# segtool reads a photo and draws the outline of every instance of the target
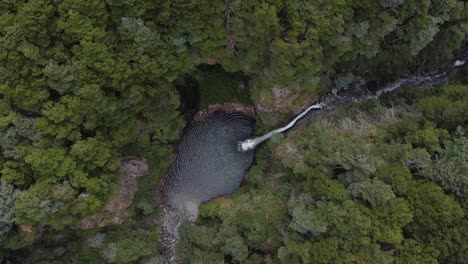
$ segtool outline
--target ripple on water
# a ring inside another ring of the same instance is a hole
[[[239,187],[245,173],[253,161],[253,151],[243,152],[238,151],[238,142],[251,137],[255,121],[251,118],[241,113],[232,113],[216,112],[203,121],[192,122],[185,130],[179,141],[177,157],[171,167],[164,188],[164,197],[167,203],[176,209],[184,211],[190,215],[196,215],[198,211],[198,204],[219,196],[231,193]]]

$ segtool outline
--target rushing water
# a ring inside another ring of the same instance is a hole
[[[245,173],[253,161],[253,151],[239,152],[237,148],[237,142],[251,137],[255,120],[240,113],[232,113],[216,112],[204,120],[192,122],[185,130],[179,142],[177,156],[169,172],[168,179],[170,179],[164,187],[165,202],[173,208],[187,213],[191,215],[196,215],[198,206],[201,203],[222,195],[229,194],[239,187]]]
[[[353,102],[358,102],[372,98],[378,98],[382,95],[396,91],[404,87],[411,86],[427,86],[439,84],[446,79],[450,73],[466,64],[468,57],[468,51],[465,51],[460,58],[455,59],[444,71],[436,71],[431,73],[407,77],[396,80],[378,88],[374,93],[360,87],[356,87],[336,95],[334,94],[320,98],[320,103],[316,103],[310,106],[300,113],[290,122],[284,126],[273,130],[261,136],[255,138],[251,138],[238,142],[238,147],[239,151],[249,151],[255,149],[256,146],[272,137],[275,134],[282,133],[292,128],[296,123],[299,120],[308,114],[312,109],[329,111]]]
[[[245,173],[253,161],[253,150],[256,146],[277,133],[282,133],[293,127],[302,118],[308,114],[314,118],[321,116],[351,102],[357,102],[371,98],[377,98],[384,94],[396,91],[404,87],[432,85],[442,83],[453,72],[465,64],[468,59],[468,51],[465,51],[462,56],[454,61],[444,71],[437,71],[427,74],[403,78],[379,88],[373,92],[358,88],[350,89],[336,95],[328,95],[321,98],[319,103],[310,106],[293,119],[290,123],[283,127],[275,129],[264,135],[256,138],[251,138],[254,125],[254,119],[240,113],[231,113],[217,112],[202,121],[194,121],[186,129],[180,139],[178,147],[178,154],[159,190],[161,195],[163,211],[160,226],[165,254],[165,263],[177,263],[175,251],[178,235],[178,225],[187,217],[198,215],[198,204],[219,196],[231,193],[239,187]],[[319,110],[310,112],[314,109]]]
[[[318,103],[310,106],[303,111],[299,114],[290,122],[286,125],[282,127],[273,130],[261,136],[251,139],[247,139],[243,141],[238,142],[238,150],[241,151],[247,151],[255,149],[256,146],[272,137],[274,135],[280,133],[282,133],[293,127],[296,123],[299,120],[311,111],[311,110],[316,109],[321,109],[322,107],[320,103]]]

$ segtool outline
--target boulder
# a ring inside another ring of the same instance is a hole
[[[199,112],[194,116],[193,120],[197,122],[205,120],[206,118],[210,116],[214,113],[220,111],[227,113],[241,113],[249,117],[255,118],[255,111],[253,107],[251,106],[236,102],[226,102],[224,103],[220,103],[208,106],[208,110]]]
[[[88,216],[82,220],[80,224],[81,228],[86,229],[97,227],[102,227],[114,224],[121,224],[132,215],[126,210],[131,204],[135,195],[138,190],[138,178],[146,174],[148,170],[148,164],[146,159],[139,159],[135,157],[129,157],[121,163],[118,171],[119,183],[119,192],[110,202],[105,205],[103,211],[94,215]]]

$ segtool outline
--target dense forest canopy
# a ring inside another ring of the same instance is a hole
[[[185,124],[177,87],[188,77],[210,87],[201,92],[201,106],[238,95],[256,106],[260,126],[264,128],[285,120],[270,117],[272,113],[292,114],[321,94],[347,88],[362,80],[378,83],[437,68],[465,46],[468,29],[468,4],[460,0],[258,0],[252,1],[164,0],[150,1],[128,0],[2,0],[0,4],[0,261],[31,263],[161,263],[156,226],[150,222],[159,214],[151,192],[170,163],[174,143]],[[286,139],[277,138],[257,151],[257,161],[248,174],[244,187],[231,198],[216,200],[203,206],[197,225],[184,225],[179,249],[182,261],[197,263],[241,262],[246,263],[437,263],[461,263],[468,258],[468,166],[468,86],[462,83],[425,91],[413,90],[386,99],[382,102],[368,101],[293,133]],[[83,230],[80,226],[84,218],[100,213],[104,206],[119,193],[118,169],[123,160],[133,155],[147,158],[150,172],[139,180],[139,189],[123,223]],[[208,64],[216,64],[229,76],[242,76],[245,90],[233,92],[235,80],[225,87],[200,71]],[[272,91],[276,86],[298,96],[282,107],[275,106]]]

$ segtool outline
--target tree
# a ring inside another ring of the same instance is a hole
[[[74,157],[78,159],[87,164],[88,168],[93,169],[97,168],[101,168],[105,170],[113,171],[117,168],[119,161],[114,153],[116,152],[108,141],[101,137],[90,137],[85,140],[80,140],[76,141],[74,145],[71,146],[70,154]]]
[[[451,196],[444,194],[444,193],[441,187],[431,182],[423,181],[417,181],[411,184],[411,188],[406,197],[413,211],[414,217],[413,221],[407,228],[415,237],[424,236],[429,231],[434,231],[443,227],[452,225],[464,217],[465,213],[458,202]]]
[[[434,233],[427,241],[428,247],[436,248],[439,253],[438,259],[439,263],[443,262],[448,263],[463,263],[466,256],[468,252],[467,239],[468,231],[468,227],[466,223],[462,220],[457,226],[451,227],[446,227],[439,230]]]
[[[423,176],[441,185],[445,189],[463,197],[468,197],[468,138],[455,138],[452,140],[444,142],[445,148],[442,152],[440,157],[429,167],[423,171]]]
[[[455,86],[448,86],[438,89],[439,94],[420,99],[417,103],[417,107],[427,119],[433,122],[438,126],[450,130],[454,130],[459,125],[463,123],[468,113],[466,109],[468,108],[468,103],[465,99],[468,95],[466,91],[466,86],[457,85]]]
[[[238,236],[234,236],[234,237],[229,238],[225,241],[225,245],[221,248],[224,254],[226,254],[232,256],[234,260],[239,261],[239,262],[245,260],[248,256],[248,249],[244,242],[242,238]]]
[[[406,200],[402,198],[393,198],[395,199],[390,199],[386,205],[379,206],[373,209],[371,217],[372,217],[372,233],[375,241],[396,245],[400,244],[404,239],[403,232],[403,228],[413,220],[413,214]]]
[[[400,251],[401,253],[399,260],[403,263],[434,263],[432,264],[440,263],[436,260],[439,253],[436,249],[430,246],[426,245],[414,240],[409,239],[405,240]]]
[[[304,195],[297,197],[292,196],[290,200],[289,205],[292,209],[291,213],[292,219],[290,226],[292,229],[306,235],[309,231],[312,235],[317,236],[328,231],[329,225],[327,217],[327,204],[323,202],[317,203],[317,208],[314,208],[314,201],[310,195]],[[329,204],[335,209],[338,208],[333,204]]]
[[[18,139],[16,131],[14,128],[11,127],[7,129],[0,129],[1,136],[0,137],[0,144],[2,147],[6,149],[10,149],[16,146],[17,146],[19,140]]]
[[[304,172],[307,176],[302,184],[302,191],[307,192],[314,196],[316,199],[320,199],[325,196],[328,200],[335,201],[340,201],[349,200],[350,198],[349,192],[346,189],[338,180],[332,179],[324,174],[322,171],[315,169]]]
[[[395,196],[390,186],[381,181],[377,179],[374,179],[350,184],[348,189],[353,196],[362,198],[365,201],[370,203],[372,207],[374,207],[386,204],[388,200],[394,198]]]
[[[376,172],[376,178],[377,178],[390,185],[397,195],[403,195],[409,192],[408,183],[412,181],[412,175],[409,169],[404,165],[400,163],[388,163],[378,168]]]
[[[212,225],[207,227],[194,225],[187,223],[182,223],[179,229],[180,237],[177,247],[178,256],[185,262],[200,263],[205,263],[207,262],[214,263],[224,262],[224,257],[221,251],[218,243],[216,243],[217,239],[217,225]],[[219,243],[222,244],[224,240]]]
[[[2,175],[1,179],[9,183],[14,184],[18,186],[23,186],[29,183],[30,183],[31,179],[30,171],[28,167],[23,163],[19,163],[11,161],[8,161],[3,164],[3,169],[0,170],[0,172]]]
[[[380,3],[383,7],[388,8],[388,7],[395,8],[402,4],[403,4],[404,0],[381,0]]]
[[[278,253],[278,254],[282,254],[279,257],[282,262],[280,263],[329,263],[331,259],[336,259],[339,255],[339,251],[338,249],[341,243],[338,239],[334,238],[326,238],[318,241],[306,241],[302,243],[288,239],[286,242],[287,247],[282,247]],[[299,256],[302,262],[295,259],[295,256]]]
[[[413,36],[409,35],[410,41],[409,48],[410,46],[410,54],[414,56],[418,54],[422,50],[433,40],[435,35],[439,32],[439,26],[443,21],[439,17],[435,17],[427,16],[423,17],[421,16],[411,21],[408,26],[409,27],[408,31],[413,30],[414,27],[416,32]]]
[[[104,250],[103,253],[106,259],[111,263],[132,263],[142,258],[143,257],[151,255],[153,251],[150,247],[150,244],[141,239],[135,238],[126,238],[117,242],[113,242],[108,244]]]
[[[25,158],[25,162],[30,165],[33,171],[34,175],[36,179],[41,179],[47,182],[56,182],[64,179],[68,176],[72,175],[77,169],[77,164],[75,160],[68,155],[66,150],[62,148],[58,147],[51,147],[53,148],[42,149],[38,148],[31,151]]]
[[[414,134],[405,136],[405,140],[415,146],[427,149],[430,154],[436,151],[440,151],[441,149],[440,143],[449,137],[448,131],[444,129],[440,129],[436,128],[434,124],[430,123],[426,123],[423,128],[415,131]]]
[[[370,156],[370,146],[364,139],[350,133],[337,134],[331,137],[326,128],[315,125],[313,128],[314,138],[313,147],[309,142],[305,141],[305,147],[310,148],[305,157],[305,161],[311,166],[320,166],[327,170],[327,174],[332,174],[335,169],[340,169],[337,171],[342,171],[341,175],[337,175],[339,180],[346,184],[350,184],[351,182],[358,181],[368,178],[371,174],[375,172],[376,166],[380,160],[376,157]]]
[[[19,224],[33,225],[36,224],[51,214],[57,212],[61,204],[48,199],[50,194],[50,186],[43,184],[36,184],[36,185],[27,190],[20,193],[14,203],[12,210],[15,218],[15,222]]]
[[[17,117],[13,122],[16,132],[19,136],[29,140],[33,142],[37,142],[42,138],[42,134],[41,133],[38,129],[35,123],[35,119],[31,118]]]
[[[355,238],[367,233],[371,223],[364,208],[360,207],[351,200],[347,200],[341,203],[318,201],[314,201],[309,194],[302,194],[298,197],[292,196],[288,204],[292,218],[290,225],[292,229],[303,234],[311,234],[316,237],[322,234],[327,234],[344,238]],[[347,223],[345,226],[343,223]]]
[[[20,191],[16,189],[11,185],[7,183],[2,179],[0,181],[0,241],[3,236],[9,232],[14,222],[14,218],[12,208],[17,198],[20,193]]]

